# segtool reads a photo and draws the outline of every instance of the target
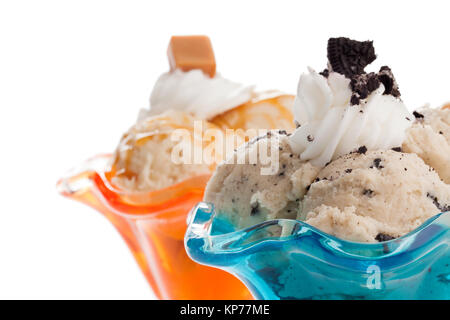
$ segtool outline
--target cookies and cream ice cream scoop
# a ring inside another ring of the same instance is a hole
[[[411,231],[436,214],[450,209],[450,185],[441,181],[437,173],[428,166],[416,154],[406,153],[390,150],[376,150],[363,153],[353,153],[340,157],[321,170],[302,202],[301,213],[298,218],[332,235],[348,240],[362,242],[374,242],[378,240],[387,240],[399,237]]]
[[[308,187],[315,179],[320,169],[301,159],[294,153],[289,145],[289,137],[286,131],[269,131],[266,135],[258,137],[236,150],[235,154],[217,167],[207,186],[205,192],[204,201],[213,203],[218,214],[225,216],[238,228],[248,227],[263,221],[273,219],[295,219],[299,213],[299,205]],[[266,152],[275,163],[265,162],[261,157]],[[248,159],[246,163],[238,164],[239,158]],[[268,171],[270,165],[276,165],[273,172]]]
[[[415,153],[424,160],[424,162],[436,170],[442,180],[449,185],[450,181],[450,109],[445,107],[441,108],[433,108],[425,107],[418,110],[413,113],[415,120],[412,126],[406,132],[406,137],[402,147],[405,152]]]

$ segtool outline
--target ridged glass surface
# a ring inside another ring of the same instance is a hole
[[[450,299],[450,212],[437,215],[412,232],[400,238],[382,243],[366,244],[344,241],[328,235],[309,225],[296,220],[274,220],[265,222],[243,230],[237,231],[226,221],[215,218],[213,207],[206,203],[200,203],[191,213],[189,218],[190,222],[185,238],[185,246],[190,257],[197,262],[225,270],[235,275],[244,282],[257,299]]]

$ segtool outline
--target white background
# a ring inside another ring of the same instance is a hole
[[[346,36],[361,40],[373,39],[378,56],[373,69],[385,64],[390,65],[398,80],[404,101],[411,110],[429,102],[435,107],[450,100],[449,76],[450,70],[449,11],[444,1],[307,1],[202,1],[14,1],[0,1],[0,272],[0,298],[150,298],[154,297],[125,244],[110,224],[94,210],[59,196],[55,188],[56,180],[69,169],[94,154],[112,151],[124,131],[133,124],[139,109],[147,107],[152,85],[160,74],[168,69],[166,48],[171,35],[206,34],[212,38],[219,72],[229,79],[266,88],[276,88],[294,94],[300,73],[309,65],[321,71],[326,65],[326,42],[329,36]]]

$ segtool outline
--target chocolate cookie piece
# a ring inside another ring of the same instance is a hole
[[[420,120],[424,119],[424,115],[416,111],[414,111],[413,114],[416,119]]]
[[[432,200],[434,205],[442,212],[445,212],[450,211],[450,205],[444,205],[439,202],[438,198],[430,193],[427,193],[427,197],[431,199]]]
[[[368,150],[366,146],[362,146],[358,148],[356,152],[360,154],[365,154],[367,151]]]
[[[352,106],[355,105],[359,105],[360,101],[360,99],[357,94],[352,94],[350,102]]]
[[[383,66],[378,74],[374,73],[365,73],[357,75],[352,76],[351,79],[350,85],[352,92],[351,105],[355,105],[359,104],[361,99],[366,99],[371,93],[379,88],[381,83],[382,83],[385,88],[383,95],[391,95],[398,98],[400,94],[397,83],[394,77],[390,68],[386,66]]]
[[[365,99],[373,92],[379,88],[382,82],[385,89],[383,95],[391,95],[395,97],[400,97],[400,92],[394,76],[390,68],[386,66],[381,67],[379,73],[366,73],[364,70],[365,67],[376,59],[375,52],[372,41],[366,41],[362,42],[341,37],[339,38],[330,38],[328,41],[328,61],[332,71],[342,74],[351,80],[350,85],[352,92],[350,103],[352,105],[358,105],[361,101]],[[329,70],[325,69],[321,74],[326,78],[329,74]]]
[[[378,77],[378,75],[372,72],[373,73],[366,73],[355,75],[351,78],[350,86],[353,93],[352,95],[351,102],[352,105],[358,105],[361,99],[365,99],[374,91],[379,88],[380,84]]]
[[[382,242],[392,240],[396,238],[389,235],[383,233],[379,233],[375,238],[378,242]]]
[[[328,53],[328,59],[333,71],[340,73],[349,78],[355,75],[364,73],[364,68],[376,59],[375,52],[372,41],[366,41],[362,42],[343,37],[331,38],[328,41],[328,45],[327,49]]]
[[[323,71],[319,73],[321,75],[326,78],[330,77],[329,76],[329,71],[328,69],[324,69]]]
[[[388,66],[384,66],[380,68],[378,75],[379,82],[383,83],[383,84],[385,88],[384,95],[391,95],[395,97],[399,97],[400,95],[398,85],[393,74],[391,70]]]
[[[256,203],[251,206],[251,210],[250,215],[252,216],[256,215],[260,213],[259,203]]]
[[[376,158],[375,160],[374,158],[373,165],[374,167],[378,169],[382,169],[385,167],[380,164],[382,160],[381,158]]]

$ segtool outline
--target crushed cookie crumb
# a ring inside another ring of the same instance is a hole
[[[414,111],[413,114],[414,115],[416,119],[424,119],[424,115],[416,111]]]
[[[450,211],[450,205],[444,205],[440,204],[438,198],[430,193],[428,192],[426,196],[432,200],[434,205],[442,212]]]
[[[260,213],[259,203],[254,203],[253,205],[252,203],[250,215],[253,216]]]
[[[373,160],[374,166],[378,169],[382,169],[385,167],[381,165],[380,164],[382,160],[381,158],[377,158]]]
[[[378,242],[382,242],[392,240],[396,238],[389,235],[383,233],[379,233],[375,238]]]
[[[378,80],[382,83],[385,89],[383,95],[391,95],[394,97],[398,98],[400,97],[400,93],[398,85],[394,76],[391,69],[387,66],[382,66],[379,71],[378,75],[377,76]]]
[[[350,86],[355,96],[359,99],[367,99],[368,95],[377,89],[380,85],[380,81],[375,73],[371,72],[372,73],[365,73],[354,75],[351,78]]]
[[[360,154],[365,154],[367,152],[367,148],[366,146],[362,146],[358,148],[356,152]]]
[[[358,94],[352,94],[351,99],[350,101],[352,106],[357,105],[359,105],[360,101],[360,98],[356,95]]]
[[[329,71],[328,69],[324,69],[323,71],[319,73],[321,75],[326,78],[330,77],[329,76]]]

